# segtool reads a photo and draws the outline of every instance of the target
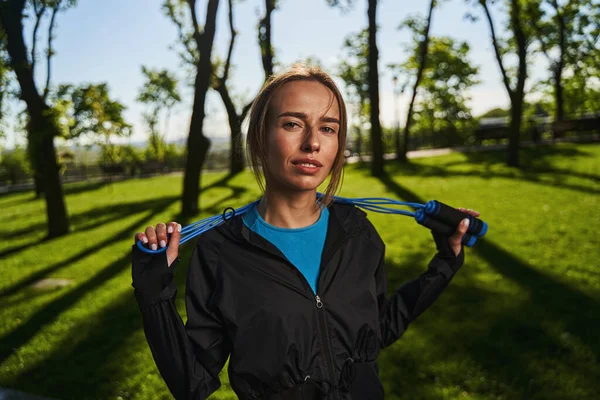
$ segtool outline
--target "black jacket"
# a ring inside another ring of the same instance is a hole
[[[275,246],[246,227],[239,215],[199,236],[188,272],[185,295],[188,320],[185,327],[173,303],[177,289],[173,279],[173,268],[167,268],[166,254],[148,255],[133,247],[132,283],[142,314],[146,337],[159,371],[176,399],[205,399],[221,385],[218,376],[229,356],[229,377],[232,388],[241,399],[383,399],[383,388],[378,377],[377,359],[380,349],[390,345],[402,335],[410,323],[436,300],[464,261],[464,250],[456,258],[446,239],[434,235],[438,251],[423,274],[399,288],[390,298],[387,294],[387,280],[384,259],[385,246],[364,212],[354,206],[332,204],[316,296],[303,276]]]

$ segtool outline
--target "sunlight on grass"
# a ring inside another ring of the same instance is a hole
[[[348,165],[341,195],[349,197],[387,197],[420,202],[436,199],[453,206],[478,210],[491,228],[487,236],[466,252],[466,262],[439,300],[410,327],[402,339],[381,352],[380,374],[386,390],[386,399],[595,399],[600,389],[600,339],[597,333],[600,326],[600,252],[598,200],[600,189],[600,145],[564,145],[522,150],[522,169],[507,168],[500,152],[467,153],[413,160],[409,166],[387,165],[387,175],[380,179],[370,177],[368,166]],[[131,287],[130,252],[133,235],[148,225],[177,219],[180,207],[181,176],[164,176],[123,182],[67,185],[66,196],[72,227],[70,235],[45,242],[45,204],[28,193],[0,195],[0,231],[4,239],[0,244],[0,319],[0,385],[62,399],[169,399],[170,395],[157,370],[145,340],[140,317]],[[385,242],[390,291],[422,273],[436,250],[430,233],[408,217],[368,214]],[[194,220],[222,212],[228,206],[238,207],[257,199],[260,195],[249,171],[227,180],[224,174],[204,174],[201,210]],[[186,268],[192,245],[182,247],[182,259],[176,277],[180,289],[176,304],[185,321],[183,294]],[[46,277],[71,280],[67,287],[43,291],[32,289],[31,284]],[[222,373],[223,386],[213,399],[234,399],[225,369]]]

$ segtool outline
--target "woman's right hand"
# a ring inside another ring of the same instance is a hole
[[[157,250],[159,247],[162,248],[168,245],[166,253],[169,268],[177,258],[179,254],[180,236],[182,226],[176,222],[171,222],[166,225],[162,223],[157,224],[155,229],[152,225],[147,227],[144,233],[140,232],[136,233],[135,238],[135,242],[140,241],[147,247],[152,250]],[[167,234],[170,234],[170,238],[167,238]]]

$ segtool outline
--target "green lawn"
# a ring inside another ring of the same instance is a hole
[[[599,399],[600,395],[600,215],[600,145],[564,145],[521,150],[523,169],[505,168],[501,152],[482,152],[413,160],[410,168],[387,164],[388,175],[382,179],[370,178],[366,167],[348,166],[341,195],[351,197],[380,196],[421,202],[436,198],[453,206],[477,209],[491,228],[487,236],[466,252],[466,263],[437,302],[409,328],[404,336],[380,356],[380,372],[386,391],[386,399]],[[58,239],[44,242],[45,212],[43,200],[34,200],[30,193],[0,196],[0,320],[0,385],[61,399],[166,399],[171,397],[156,369],[141,328],[141,320],[130,284],[130,246],[135,232],[157,222],[176,219],[180,206],[181,176],[169,176],[107,184],[67,185],[66,192],[73,233]],[[387,262],[391,290],[422,272],[436,250],[429,232],[407,217],[369,214],[387,245]],[[201,208],[205,211],[195,219],[219,213],[227,206],[242,206],[260,195],[249,172],[230,179],[218,174],[204,174]],[[71,285],[55,290],[35,290],[30,285],[41,278],[63,278],[73,280]],[[191,245],[185,245],[177,279],[183,288]],[[224,387],[213,398],[234,399],[223,372]],[[182,289],[177,304],[184,316]]]

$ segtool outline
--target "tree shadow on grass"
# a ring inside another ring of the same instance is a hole
[[[12,295],[61,268],[65,267],[72,263],[79,261],[91,255],[116,241],[124,238],[134,229],[139,226],[142,222],[163,209],[177,199],[173,196],[157,199],[116,205],[104,208],[101,210],[91,210],[84,213],[78,218],[83,221],[89,218],[95,218],[105,213],[110,216],[107,220],[97,221],[90,225],[78,230],[79,231],[93,229],[98,226],[123,218],[123,215],[130,215],[139,213],[142,208],[151,210],[145,216],[127,227],[118,233],[99,242],[95,245],[89,248],[84,248],[79,252],[68,258],[36,272],[26,277],[6,288],[0,291],[0,297]],[[27,247],[40,243],[36,241],[25,246]]]
[[[32,197],[14,199],[9,201],[2,201],[3,197],[7,197],[11,195],[13,193],[8,193],[4,194],[0,194],[0,206],[2,209],[6,209],[13,206],[19,205],[23,205],[27,203],[33,202],[40,199],[35,198],[35,196],[30,196]]]
[[[83,296],[97,287],[121,271],[117,264],[113,264],[112,266],[101,271],[84,283],[71,290],[66,294],[50,302],[29,317],[28,320],[10,332],[4,335],[0,340],[0,364],[10,356],[14,350],[19,348],[25,344],[45,325],[53,320],[61,313],[70,307]],[[106,245],[116,241],[125,239],[135,227],[152,216],[153,212],[144,213],[144,216],[113,236],[100,243],[96,247],[96,251]],[[90,253],[90,249],[85,249],[74,257],[49,267],[32,276],[38,278],[72,262],[87,257]],[[9,289],[13,292],[24,286],[33,277],[30,277]]]
[[[552,187],[556,187],[585,193],[596,194],[600,193],[600,189],[595,187],[600,181],[600,176],[590,173],[584,173],[553,167],[550,162],[541,155],[538,149],[531,149],[527,148],[520,151],[529,156],[523,158],[521,167],[506,171],[493,170],[495,165],[504,165],[504,152],[499,151],[469,152],[463,153],[468,160],[460,161],[439,162],[434,165],[425,165],[420,163],[412,162],[401,164],[395,161],[386,161],[387,174],[383,177],[396,176],[403,176],[446,177],[450,176],[463,177],[475,177],[483,179],[491,179],[498,178],[519,180]],[[590,157],[594,155],[575,149],[564,148],[566,149],[552,149],[548,152],[552,155],[558,154],[566,157],[586,155]],[[570,177],[591,181],[589,185],[569,182],[564,181]],[[454,166],[468,165],[472,167],[468,170],[457,170]],[[353,166],[359,170],[366,170],[371,167],[369,163],[362,166]],[[553,179],[548,179],[549,175]]]
[[[595,301],[556,282],[550,283],[551,279],[536,272],[530,283],[518,278],[517,283],[533,293],[531,300],[524,296],[519,299],[512,299],[500,291],[482,288],[470,269],[467,254],[466,262],[434,305],[409,326],[410,338],[402,338],[390,348],[383,350],[379,360],[381,378],[386,388],[386,397],[413,399],[439,399],[444,389],[457,389],[456,398],[462,391],[487,398],[560,399],[578,400],[589,396],[600,389],[600,368],[596,359],[579,355],[580,350],[573,350],[569,342],[574,337],[579,339],[596,355],[599,341],[593,332],[597,332],[599,318],[592,315],[598,307]],[[417,276],[420,270],[388,263],[388,278],[392,289],[407,281],[406,276]],[[568,333],[558,334],[553,330],[563,324]],[[427,256],[416,256],[414,263],[418,263]],[[534,293],[545,291],[547,286],[548,293],[542,297]],[[581,390],[577,394],[565,381]],[[515,269],[523,267],[517,263]],[[563,378],[556,381],[556,375]]]
[[[64,195],[75,195],[83,193],[100,189],[106,186],[112,184],[107,180],[100,180],[93,182],[86,182],[66,184],[64,185],[63,190]]]
[[[171,202],[176,201],[178,197],[172,196],[149,200],[144,199],[139,201],[123,203],[91,209],[86,211],[71,215],[69,218],[71,229],[71,233],[75,233],[94,229],[100,226],[114,221],[123,218],[124,215],[130,215],[134,213],[142,211],[148,208],[156,209],[155,204],[157,202],[166,206],[164,201],[167,199]],[[0,227],[0,234],[9,239],[13,239],[22,236],[31,235],[46,229],[47,225],[44,221],[36,224],[31,225],[15,230],[5,231]],[[6,250],[0,253],[1,258]]]
[[[505,302],[494,299],[498,294],[481,291],[474,282],[461,290],[447,290],[441,297],[441,303],[456,305],[449,311],[438,305],[434,306],[415,322],[420,335],[428,338],[428,342],[440,347],[440,360],[444,357],[453,358],[458,364],[462,360],[471,360],[493,376],[500,386],[495,386],[490,383],[477,386],[476,391],[489,394],[516,395],[520,398],[533,398],[534,394],[544,393],[537,399],[556,398],[581,399],[581,395],[569,392],[572,388],[552,387],[552,372],[547,373],[538,367],[551,361],[574,383],[580,385],[587,394],[600,389],[600,369],[598,365],[600,342],[597,332],[600,327],[600,304],[594,299],[540,272],[485,238],[472,249],[503,277],[515,282],[530,295],[531,301],[513,305],[490,312],[477,307],[483,300]],[[382,367],[398,372],[385,383],[392,395],[413,399],[435,399],[436,378],[432,372],[424,373],[414,366],[412,360],[404,361],[405,352],[386,351],[382,359]],[[587,365],[582,365],[570,356],[571,350],[558,338],[545,330],[548,325],[565,327],[567,337],[572,336],[597,356]],[[399,185],[387,175],[380,179],[392,193],[404,200],[421,203],[425,202],[417,194]],[[398,278],[400,268],[391,264],[388,268],[388,280],[394,288],[407,280]],[[468,274],[468,256],[459,274]],[[474,385],[463,381],[457,384]],[[417,270],[408,275],[416,276]]]
[[[127,397],[128,393],[122,393],[115,381],[127,381],[129,377],[141,373],[131,367],[127,360],[133,357],[132,353],[140,351],[139,343],[132,343],[132,336],[143,329],[141,314],[132,289],[120,295],[107,307],[97,314],[89,318],[89,322],[81,330],[73,329],[65,336],[41,362],[22,371],[9,385],[29,392],[54,396],[63,399],[90,399]],[[193,248],[188,246],[181,252],[181,261],[176,268],[175,279],[179,289],[177,296],[178,309],[183,306],[183,289],[187,275],[187,269]],[[103,269],[101,274],[105,275],[131,267],[130,253]],[[93,290],[107,278],[101,280],[94,277],[86,285],[86,291]],[[65,295],[63,301],[72,304],[71,299],[72,293]],[[146,352],[149,364],[154,362],[150,353]],[[151,371],[159,376],[158,370],[155,366]],[[146,342],[142,344],[144,351],[148,349]],[[134,365],[139,365],[139,361],[134,361]]]

